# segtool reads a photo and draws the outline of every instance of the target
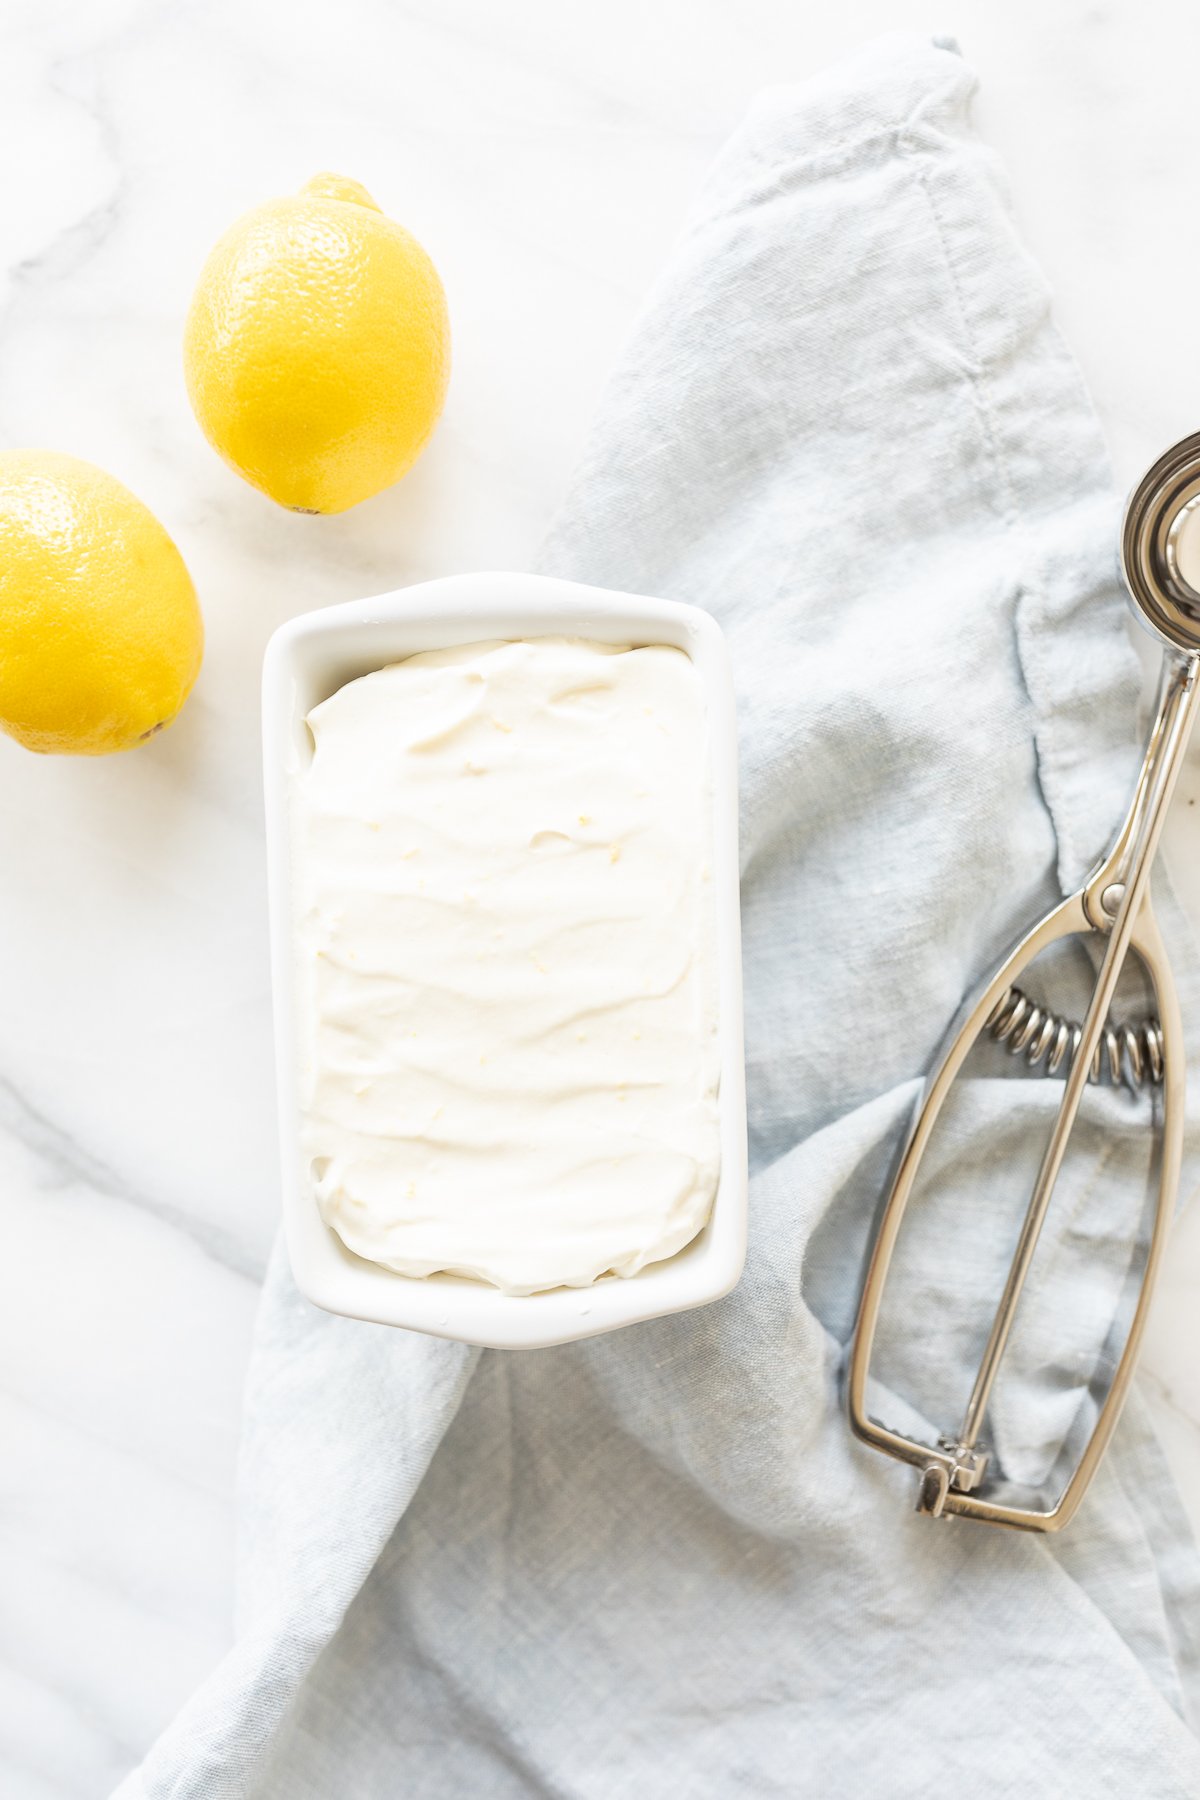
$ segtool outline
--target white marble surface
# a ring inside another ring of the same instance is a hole
[[[45,443],[98,460],[145,496],[178,538],[205,601],[210,646],[200,687],[177,727],[141,752],[99,763],[34,759],[0,741],[0,804],[6,853],[0,885],[0,1213],[5,1254],[0,1261],[0,1791],[11,1800],[79,1800],[108,1791],[229,1641],[233,1475],[239,1399],[255,1297],[277,1210],[255,692],[261,651],[273,625],[297,610],[464,567],[524,565],[534,556],[610,364],[710,156],[760,84],[804,74],[885,27],[954,31],[983,77],[980,120],[1010,168],[1020,226],[1057,287],[1062,320],[1098,397],[1122,479],[1200,416],[1200,366],[1190,356],[1197,265],[1191,184],[1200,127],[1186,73],[1200,55],[1200,16],[1182,0],[962,0],[939,9],[909,0],[856,0],[836,9],[763,0],[617,0],[568,7],[544,0],[263,4],[263,0],[9,0],[0,11],[0,129],[6,178],[0,213],[0,443]],[[456,365],[447,417],[430,453],[401,488],[337,520],[278,512],[220,466],[192,424],[179,371],[180,320],[207,245],[239,211],[326,166],[357,176],[426,241],[445,275],[454,316]],[[1194,1351],[1200,1207],[1178,1229],[1145,1372],[1194,1515],[1200,1520],[1200,1367]],[[1171,821],[1170,857],[1200,919],[1196,772]]]

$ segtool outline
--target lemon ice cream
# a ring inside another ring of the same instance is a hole
[[[635,1272],[682,1249],[706,1224],[718,1179],[718,1048],[710,807],[701,680],[686,654],[665,646],[619,649],[577,640],[537,639],[423,653],[349,683],[309,715],[316,751],[296,790],[304,1148],[321,1214],[354,1252],[411,1276],[453,1270],[518,1294]]]

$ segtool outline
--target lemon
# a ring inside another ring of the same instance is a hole
[[[0,451],[0,727],[31,750],[93,755],[122,750],[151,737],[175,717],[197,677],[203,650],[203,627],[194,587],[177,548],[152,513],[121,483],[94,465],[67,455],[41,450]]]
[[[327,173],[314,178],[298,195],[264,204],[237,221],[212,252],[201,274],[185,327],[184,360],[189,395],[199,423],[214,448],[246,480],[289,509],[336,514],[388,487],[408,470],[427,442],[444,403],[449,371],[449,328],[444,292],[434,264],[414,237],[384,214],[359,184]]]

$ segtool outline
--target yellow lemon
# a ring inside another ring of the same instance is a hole
[[[360,184],[328,174],[315,177],[298,195],[261,205],[237,222],[216,246],[203,269],[185,327],[184,358],[189,395],[199,423],[214,448],[245,479],[285,507],[307,512],[340,512],[388,487],[408,470],[425,445],[441,412],[449,376],[449,327],[443,286],[429,257],[413,236],[383,214]]]
[[[175,717],[194,683],[203,656],[203,627],[194,587],[177,548],[152,513],[121,483],[94,465],[67,455],[41,450],[0,451],[0,727],[31,750],[95,755],[125,749],[154,735]]]

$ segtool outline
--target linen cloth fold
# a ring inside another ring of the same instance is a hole
[[[740,705],[747,1062],[752,1164],[750,1261],[739,1289],[718,1305],[551,1352],[487,1353],[323,1316],[298,1297],[278,1254],[265,1291],[246,1404],[235,1648],[119,1792],[124,1800],[424,1800],[786,1795],[1196,1796],[1200,1573],[1189,1533],[1135,1395],[1084,1509],[1060,1543],[913,1516],[912,1476],[850,1440],[838,1389],[868,1228],[920,1080],[949,1018],[1013,937],[1105,848],[1135,770],[1137,678],[1112,556],[1117,515],[1097,426],[969,115],[973,76],[949,47],[891,37],[809,84],[766,93],[720,158],[628,350],[544,561],[553,573],[706,605],[729,633]],[[1112,1090],[1096,1101],[1055,1204],[992,1424],[1006,1467],[1040,1480],[1063,1432],[1095,1406],[1089,1369],[1117,1310],[1130,1259],[1129,1189],[1145,1177],[1145,1113]],[[957,1419],[1027,1192],[1026,1145],[1056,1099],[1055,1084],[1003,1079],[985,1062],[956,1105],[934,1171],[957,1197],[950,1244],[915,1222],[904,1306],[879,1343],[886,1382],[941,1425]],[[1171,929],[1186,1018],[1200,1020],[1194,950]],[[1088,966],[1082,952],[1056,976],[1067,993]]]

